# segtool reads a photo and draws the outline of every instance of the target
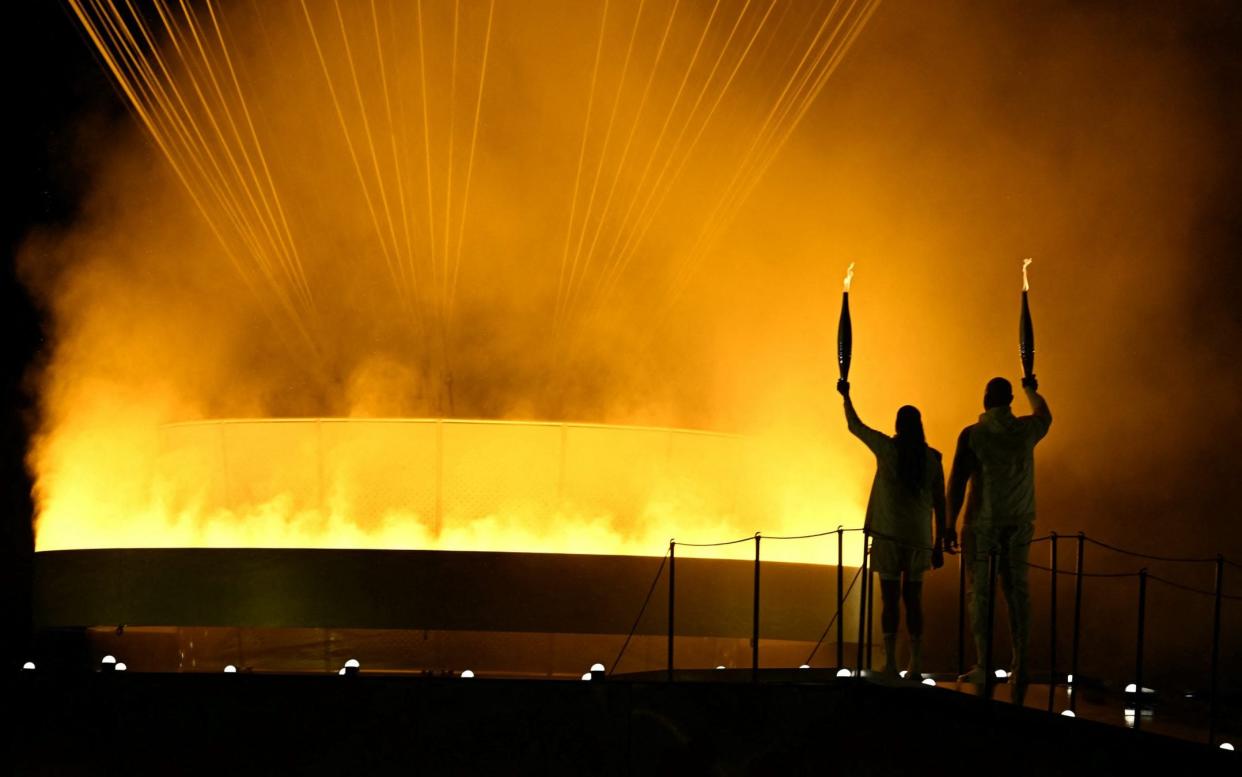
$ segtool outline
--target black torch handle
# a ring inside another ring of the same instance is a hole
[[[852,327],[849,306],[849,293],[844,291],[838,329],[838,359],[841,381],[847,381],[849,373],[852,355]]]
[[[1029,380],[1034,375],[1035,339],[1033,325],[1030,311],[1027,291],[1022,291],[1019,338],[1021,362],[1025,378]]]

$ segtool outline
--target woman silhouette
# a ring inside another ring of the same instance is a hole
[[[860,419],[851,401],[848,381],[838,381],[838,390],[843,396],[848,429],[876,455],[877,465],[867,508],[865,525],[872,538],[870,567],[879,574],[882,599],[881,623],[885,650],[884,675],[898,675],[895,658],[896,634],[900,618],[900,602],[904,600],[910,644],[909,678],[919,681],[922,668],[921,642],[923,622],[921,606],[922,575],[930,567],[939,568],[943,562],[940,546],[945,524],[945,483],[941,454],[926,444],[921,415],[915,407],[906,404],[897,411],[896,434],[891,437],[866,426]]]

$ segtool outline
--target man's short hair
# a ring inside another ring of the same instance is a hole
[[[985,389],[984,402],[985,409],[996,407],[1005,407],[1012,404],[1013,399],[1012,384],[1006,379],[999,376],[989,381]]]

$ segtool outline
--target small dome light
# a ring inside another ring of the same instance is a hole
[[[935,687],[937,682],[932,678],[929,677],[922,680],[922,685],[928,686]]]
[[[582,675],[581,679],[584,681],[590,681],[592,678],[590,671]]]
[[[1125,686],[1125,693],[1135,693],[1137,689],[1136,684],[1132,683]]]
[[[461,672],[460,677],[467,679],[475,677],[475,673],[472,670],[468,669]]]
[[[346,670],[343,666],[342,668],[338,670],[338,675],[341,676],[345,676],[346,674]]]
[[[602,663],[596,662],[590,668],[590,672],[604,672],[606,671],[605,667]]]
[[[1219,747],[1219,749],[1230,751],[1235,751],[1234,745],[1229,742],[1222,742]]]
[[[996,669],[994,674],[997,679],[1007,679],[1008,675],[1007,671],[1003,669]]]
[[[1068,684],[1073,684],[1074,680],[1074,675],[1072,674],[1068,674],[1066,680]]]
[[[905,670],[900,670],[899,673],[899,677],[903,679],[907,678],[908,672],[909,671]]]
[[[840,678],[845,677],[850,677],[854,675],[851,669],[845,668],[840,668],[836,674],[836,677]]]
[[[235,665],[229,664],[224,667],[223,672],[226,673],[236,673],[237,669]]]
[[[127,665],[122,662],[118,662],[115,666],[115,671],[122,672],[127,670]]]
[[[28,661],[23,664],[22,669],[26,671],[32,671],[36,669],[35,663],[31,661]]]
[[[810,665],[806,664],[799,665],[799,669],[811,669]]]
[[[107,664],[114,665],[117,663],[117,659],[111,655],[105,655],[100,662],[103,664]]]
[[[714,668],[717,670],[723,670],[727,668],[723,665],[719,665]]]
[[[1062,710],[1061,715],[1067,717],[1072,718],[1076,717],[1075,713],[1071,710],[1067,709],[1063,711]]]
[[[344,667],[350,669],[355,669],[360,668],[360,664],[358,660],[351,658],[344,663]]]

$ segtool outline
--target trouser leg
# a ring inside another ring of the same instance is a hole
[[[1029,523],[1014,528],[1007,533],[1000,573],[1000,580],[1007,605],[1013,651],[1013,671],[1020,675],[1020,679],[1025,679],[1030,626],[1030,599],[1028,577],[1028,564],[1030,544],[1034,531],[1033,524]]]
[[[976,664],[982,668],[986,660],[988,635],[987,618],[989,599],[989,549],[994,546],[993,532],[989,529],[966,525],[962,531],[962,550],[966,563],[968,594],[970,605],[971,625],[976,651]]]

